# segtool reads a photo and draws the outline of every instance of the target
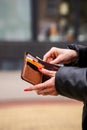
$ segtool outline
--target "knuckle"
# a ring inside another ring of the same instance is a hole
[[[55,50],[56,48],[57,47],[52,47],[51,50]]]

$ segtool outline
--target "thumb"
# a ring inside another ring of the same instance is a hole
[[[63,57],[59,56],[58,57],[50,62],[50,63],[54,64],[63,63]]]

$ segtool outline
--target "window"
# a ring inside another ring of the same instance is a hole
[[[73,0],[74,1],[70,0],[37,0],[39,1],[38,4],[38,35],[37,37],[38,41],[50,41],[54,42],[59,41],[70,41],[77,40],[81,42],[86,41],[87,41],[87,8],[87,1],[85,0],[77,0],[79,1]]]
[[[31,0],[0,0],[0,40],[11,41],[22,41],[31,40],[32,36],[31,20]]]
[[[74,17],[73,17],[75,12],[74,11],[74,2],[71,1],[73,0],[67,1],[69,0],[41,0],[41,1],[39,0],[38,5],[39,3],[38,10],[38,20],[39,18],[38,27],[38,35],[37,37],[38,41],[50,41],[54,42],[61,41],[73,41],[74,39],[75,28],[74,27]]]

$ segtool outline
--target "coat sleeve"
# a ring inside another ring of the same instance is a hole
[[[87,101],[87,68],[71,67],[61,67],[57,72],[55,78],[55,83],[56,89],[60,95],[68,97],[74,99],[85,102]]]
[[[69,44],[68,47],[69,48],[77,51],[78,53],[78,62],[77,66],[82,67],[87,67],[87,46],[80,45],[74,44]]]

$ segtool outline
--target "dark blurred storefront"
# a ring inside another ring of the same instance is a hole
[[[0,68],[1,70],[5,69],[10,70],[17,69],[21,69],[22,65],[23,57],[25,51],[30,51],[31,54],[37,55],[41,58],[47,50],[48,50],[53,46],[62,47],[66,47],[68,43],[72,43],[72,42],[86,45],[87,39],[87,1],[85,0],[34,0],[1,0],[0,3]]]
[[[69,41],[78,40],[80,42],[86,41],[87,39],[87,1],[85,0],[52,0],[38,0],[38,33],[38,40],[41,41],[54,41],[52,42],[59,41]]]

